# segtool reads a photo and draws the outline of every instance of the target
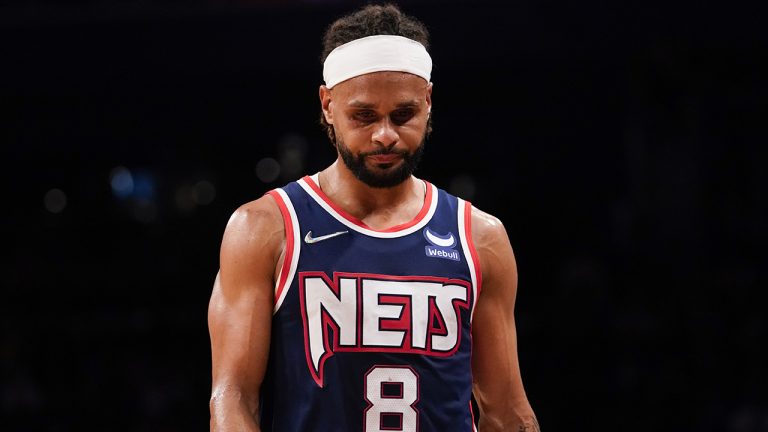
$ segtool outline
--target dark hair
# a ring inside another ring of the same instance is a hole
[[[395,4],[385,4],[381,5],[368,5],[357,11],[338,19],[329,26],[323,37],[323,51],[320,59],[323,64],[328,55],[337,47],[354,40],[369,36],[380,35],[391,35],[402,36],[420,42],[428,51],[429,47],[429,34],[425,25],[415,18],[404,14]],[[336,139],[333,126],[328,123],[321,111],[320,121],[334,147],[336,146]],[[431,115],[428,120],[427,135],[432,131]]]

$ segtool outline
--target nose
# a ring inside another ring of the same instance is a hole
[[[396,144],[399,139],[399,135],[396,130],[394,125],[388,117],[384,117],[376,126],[373,133],[372,139],[375,144],[388,148],[390,148]]]

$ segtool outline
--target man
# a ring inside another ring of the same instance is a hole
[[[431,110],[431,60],[427,51],[427,32],[422,24],[390,5],[367,7],[335,22],[325,35],[324,71],[325,85],[319,86],[322,117],[339,158],[325,170],[292,183],[238,209],[227,224],[221,248],[220,269],[210,302],[209,317],[213,363],[211,429],[215,431],[474,431],[471,397],[473,391],[479,406],[479,431],[539,431],[538,425],[523,389],[518,363],[513,313],[517,281],[515,260],[505,230],[496,218],[412,175],[422,152]]]

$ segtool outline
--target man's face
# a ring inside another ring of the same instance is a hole
[[[336,85],[331,91],[321,86],[320,96],[324,114],[328,122],[333,125],[339,154],[344,163],[357,178],[371,187],[384,188],[396,186],[408,178],[415,169],[423,152],[424,142],[431,103],[431,85],[418,76],[400,72],[377,72],[356,77]]]

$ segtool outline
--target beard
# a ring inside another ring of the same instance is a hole
[[[411,153],[402,150],[382,149],[371,152],[363,153],[356,155],[352,154],[351,150],[346,146],[340,136],[336,135],[336,147],[344,163],[357,178],[365,184],[373,188],[390,188],[401,184],[411,176],[417,167],[423,154],[425,145],[426,137],[423,137],[421,142],[417,148]],[[366,158],[369,156],[380,155],[388,155],[395,154],[402,156],[402,160],[398,167],[392,168],[395,163],[385,163],[376,165],[378,169],[374,170],[370,169],[366,166]]]

